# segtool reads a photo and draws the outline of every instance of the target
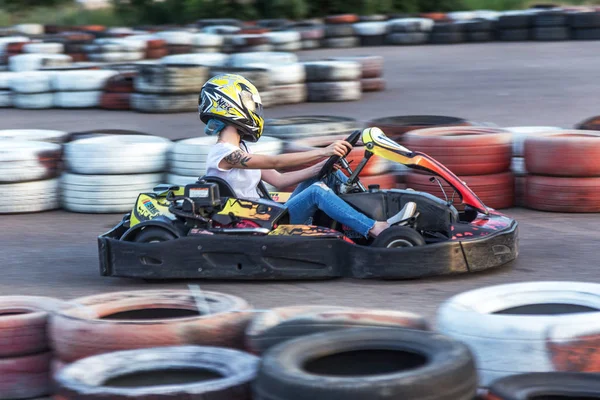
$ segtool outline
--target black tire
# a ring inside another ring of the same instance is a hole
[[[172,240],[176,238],[174,234],[166,229],[158,227],[151,226],[145,228],[139,233],[135,237],[133,241],[140,243],[147,243],[160,242]]]
[[[427,42],[428,38],[428,33],[422,32],[409,32],[401,33],[397,32],[386,35],[386,40],[387,44],[394,45],[412,45],[423,44]]]
[[[593,28],[591,29],[573,29],[572,34],[572,39],[577,40],[600,40],[600,28]]]
[[[466,35],[466,40],[469,42],[486,42],[494,40],[494,33],[491,31],[475,31],[473,32],[467,32]]]
[[[371,246],[374,247],[391,248],[408,247],[412,247],[425,245],[425,241],[422,235],[413,229],[405,226],[392,226],[384,231],[375,238]]]
[[[386,35],[371,35],[367,36],[359,36],[360,42],[360,46],[365,47],[369,47],[382,46],[386,43],[385,42]]]
[[[543,12],[536,14],[533,18],[533,26],[539,27],[562,26],[567,25],[567,14],[563,12],[548,11],[550,12]]]
[[[498,32],[498,40],[503,41],[526,41],[530,40],[530,34],[529,29],[503,29]]]
[[[299,400],[316,399],[339,400],[381,400],[385,399],[470,400],[476,397],[477,377],[474,361],[468,348],[461,343],[435,333],[404,329],[376,329],[366,328],[341,330],[307,336],[282,343],[270,349],[264,356],[253,388],[254,400]]]
[[[439,22],[434,24],[431,32],[434,34],[437,33],[452,33],[461,32],[465,29],[464,28],[463,24],[455,23],[443,22]]]
[[[534,40],[543,41],[557,41],[568,40],[570,37],[570,31],[568,27],[562,26],[549,26],[547,27],[537,27],[532,30]]]
[[[121,351],[93,356],[75,362],[62,369],[55,377],[57,384],[57,394],[67,399],[76,398],[121,400],[137,398],[176,399],[209,398],[213,400],[250,400],[250,385],[255,376],[259,362],[258,357],[236,350],[215,347],[193,346],[176,346],[137,350]],[[155,386],[162,383],[160,391]]]
[[[573,28],[579,29],[600,28],[600,12],[580,12],[576,13],[569,14],[568,19],[568,24]]]
[[[354,28],[352,24],[326,24],[325,27],[325,37],[329,38],[338,37],[350,37],[355,35]]]
[[[474,20],[463,23],[465,32],[476,32],[491,31],[495,30],[496,26],[495,21],[489,20]]]
[[[499,29],[511,29],[509,30],[518,29],[523,29],[531,27],[531,15],[525,14],[518,14],[516,15],[503,15],[498,18],[497,25]]]
[[[460,31],[456,32],[432,32],[429,37],[430,43],[435,44],[449,44],[460,43],[465,41],[465,37],[463,32]]]
[[[596,398],[600,399],[600,380],[597,374],[570,372],[550,372],[548,373],[534,373],[515,375],[500,379],[491,384],[489,390],[489,394],[500,400],[523,400],[535,398],[565,398],[578,399],[582,398],[589,399]]]

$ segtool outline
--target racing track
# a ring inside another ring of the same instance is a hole
[[[452,115],[482,122],[494,122],[500,125],[554,125],[570,127],[589,116],[599,114],[597,77],[600,61],[596,56],[597,42],[574,42],[550,43],[501,43],[439,46],[367,48],[352,49],[347,53],[384,55],[386,59],[385,74],[388,84],[388,91],[365,95],[361,102],[330,104],[306,104],[267,109],[267,117],[309,114],[325,114],[357,117],[364,120],[389,115],[430,114]],[[474,275],[411,281],[388,282],[349,280],[273,283],[249,282],[199,282],[203,290],[215,290],[242,296],[258,307],[298,304],[330,304],[390,308],[417,312],[432,318],[438,303],[459,292],[488,285],[533,280],[571,280],[593,282],[599,281],[597,254],[600,237],[600,216],[544,213],[521,209],[504,210],[520,222],[520,256],[516,262],[499,269]],[[49,213],[0,216],[0,295],[23,294],[68,298],[108,291],[150,288],[185,288],[188,282],[149,283],[120,279],[99,277],[96,236],[114,225],[122,215],[86,215],[57,211]],[[150,115],[128,112],[57,110],[33,111],[0,109],[0,129],[17,128],[43,128],[73,131],[100,128],[136,129],[172,138],[191,137],[201,130],[201,125],[194,113],[167,115]],[[303,60],[343,54],[343,50],[322,50],[300,53]]]

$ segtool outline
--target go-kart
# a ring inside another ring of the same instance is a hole
[[[234,279],[319,279],[348,276],[359,278],[401,279],[479,271],[502,265],[514,260],[518,254],[518,225],[516,221],[486,206],[468,186],[443,165],[425,154],[411,151],[391,140],[377,127],[351,133],[346,140],[354,146],[361,139],[365,149],[364,159],[353,170],[344,157],[331,156],[319,172],[319,178],[327,177],[338,166],[349,178],[335,189],[337,194],[350,205],[373,219],[384,220],[401,211],[403,215],[402,221],[386,230],[376,238],[365,238],[321,212],[315,214],[311,225],[291,225],[284,202],[290,194],[270,193],[260,184],[261,200],[237,199],[234,191],[226,182],[216,177],[205,176],[186,186],[160,185],[151,192],[140,194],[134,207],[113,229],[98,238],[101,276],[142,278],[147,280],[191,278]],[[464,204],[464,211],[459,212],[452,202],[424,192],[396,189],[382,190],[376,184],[365,188],[359,178],[360,172],[374,155],[439,176],[451,185]]]

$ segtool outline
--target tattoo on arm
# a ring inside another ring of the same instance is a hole
[[[240,150],[238,150],[234,152],[225,157],[224,158],[224,159],[228,164],[233,165],[241,165],[245,167],[248,167],[247,162],[251,160],[251,157],[246,153]]]

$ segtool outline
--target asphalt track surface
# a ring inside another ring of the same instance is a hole
[[[497,269],[470,275],[407,281],[369,281],[346,279],[315,282],[267,282],[185,281],[156,283],[99,276],[96,237],[120,221],[121,215],[78,214],[58,211],[35,214],[0,216],[0,295],[44,295],[67,299],[96,293],[135,289],[186,288],[189,283],[199,284],[203,290],[213,290],[242,296],[259,308],[298,304],[363,306],[412,311],[432,318],[440,302],[459,292],[490,285],[514,282],[549,280],[568,280],[594,282],[599,281],[597,254],[600,237],[600,216],[593,214],[586,215],[546,213],[517,208],[503,211],[520,222],[520,256],[515,262]],[[590,116],[599,114],[597,78],[600,62],[597,56],[598,42],[571,42],[548,43],[500,43],[438,46],[363,48],[348,50],[323,50],[300,53],[301,60],[309,60],[344,54],[369,54],[385,56],[385,75],[388,87],[385,92],[366,94],[361,102],[341,103],[309,103],[266,110],[267,117],[302,115],[331,115],[350,116],[366,121],[372,118],[393,115],[426,114],[450,115],[502,125],[555,125],[567,128]],[[60,129],[70,131],[104,128],[135,129],[171,138],[191,137],[200,134],[202,126],[194,113],[153,115],[130,112],[114,112],[98,110],[55,110],[33,111],[6,109],[0,111],[0,129],[21,128]]]

